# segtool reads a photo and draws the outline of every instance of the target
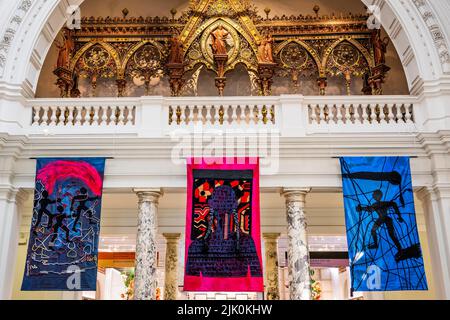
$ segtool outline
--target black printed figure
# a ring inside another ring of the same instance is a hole
[[[67,242],[71,242],[70,237],[70,232],[66,225],[64,225],[64,221],[66,218],[66,216],[64,212],[64,208],[62,205],[58,205],[57,208],[58,213],[54,217],[56,221],[54,225],[53,226],[53,233],[54,233],[50,241],[52,243],[57,239],[59,229],[65,231],[66,235],[66,240]]]
[[[262,277],[262,270],[257,252],[255,243],[251,235],[242,233],[240,227],[238,213],[238,203],[236,194],[232,187],[228,185],[225,185],[215,188],[208,203],[210,207],[210,214],[207,219],[208,223],[205,237],[201,239],[196,239],[189,245],[186,269],[186,275],[197,276],[229,278],[235,277],[246,277],[249,271],[252,277]],[[230,228],[231,221],[233,228]]]
[[[83,212],[88,212],[91,225],[92,223],[91,219],[92,217],[92,210],[90,210],[87,206],[87,202],[90,202],[99,199],[99,197],[90,197],[88,196],[88,192],[86,188],[82,187],[79,192],[78,196],[73,197],[71,204],[71,212],[73,212],[75,203],[79,203],[75,213],[71,216],[75,218],[76,218],[72,229],[74,231],[76,231],[76,227],[82,213]]]
[[[58,203],[62,200],[61,199],[53,200],[49,198],[49,194],[45,189],[42,193],[42,197],[39,201],[38,199],[39,207],[37,219],[33,228],[34,228],[33,234],[37,236],[36,230],[39,225],[41,221],[42,217],[43,214],[47,215],[48,219],[47,227],[48,229],[52,227],[53,214],[48,210],[48,206],[52,204]]]
[[[377,181],[386,181],[394,185],[399,186],[400,191],[399,196],[400,203],[404,208],[405,202],[403,196],[401,182],[402,184],[402,177],[400,173],[396,171],[390,172],[357,172],[345,174],[342,174],[343,178],[356,179],[368,180]]]
[[[237,240],[237,249],[239,249],[239,239],[240,235],[238,214],[237,212],[238,204],[236,200],[236,195],[231,186],[221,186],[216,189],[212,195],[212,197],[208,202],[212,211],[208,219],[208,227],[204,239],[208,241],[214,229],[215,238],[226,239],[228,238],[228,232],[227,227],[225,224],[225,220],[229,223],[232,219],[235,227],[235,236]]]
[[[386,225],[387,230],[390,237],[394,243],[399,253],[402,249],[400,242],[395,234],[395,229],[393,223],[393,219],[387,215],[390,208],[394,210],[398,217],[398,222],[404,222],[398,207],[394,201],[381,201],[383,194],[381,190],[377,190],[373,192],[373,198],[375,201],[375,203],[369,206],[364,206],[358,205],[356,208],[357,212],[367,211],[370,212],[376,212],[379,217],[375,222],[372,228],[371,232],[373,243],[368,246],[369,249],[378,249],[378,238],[377,231],[383,224]]]

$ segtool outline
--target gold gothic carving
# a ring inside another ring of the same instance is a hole
[[[113,81],[117,96],[128,96],[132,88],[143,88],[141,94],[150,95],[153,87],[159,85],[162,79],[168,79],[171,95],[196,94],[198,81],[200,73],[207,70],[215,74],[214,84],[219,95],[223,95],[227,84],[227,77],[239,65],[245,66],[253,89],[258,95],[270,95],[273,83],[277,78],[290,79],[292,86],[300,91],[303,79],[314,79],[317,84],[317,93],[326,95],[328,80],[333,77],[343,78],[348,95],[354,78],[363,79],[364,86],[361,91],[365,94],[382,94],[382,85],[390,68],[386,65],[385,53],[390,40],[382,37],[380,32],[369,30],[366,25],[367,16],[350,14],[345,16],[319,16],[319,6],[314,7],[315,15],[286,16],[269,18],[270,9],[265,9],[266,17],[259,16],[254,6],[247,0],[192,0],[187,10],[178,18],[174,18],[176,11],[172,10],[172,17],[127,18],[126,9],[122,18],[103,18],[83,17],[80,31],[64,29],[61,40],[56,41],[58,52],[57,66],[54,72],[58,78],[57,83],[62,97],[77,97],[81,95],[79,85],[80,81],[86,81],[94,92],[100,84]]]

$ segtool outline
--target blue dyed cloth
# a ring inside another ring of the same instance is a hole
[[[45,158],[37,160],[34,205],[24,276],[21,290],[28,291],[96,291],[98,241],[100,229],[100,217],[105,158],[74,158],[64,159]]]
[[[348,246],[349,254],[352,291],[383,291],[428,290],[427,283],[417,227],[409,160],[409,157],[345,157],[340,159],[341,165]]]

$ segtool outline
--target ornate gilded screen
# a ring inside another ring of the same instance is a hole
[[[365,94],[382,94],[382,85],[389,68],[386,64],[385,55],[389,40],[381,36],[380,30],[367,29],[367,15],[325,16],[319,15],[320,8],[315,6],[313,15],[285,16],[269,18],[270,10],[265,9],[266,17],[261,17],[249,1],[219,0],[198,0],[190,2],[190,6],[179,18],[175,18],[176,11],[172,10],[172,18],[163,17],[127,18],[127,9],[123,9],[123,17],[109,18],[84,17],[79,30],[64,30],[56,45],[58,49],[57,67],[54,71],[61,97],[97,96],[106,93],[121,96],[136,96],[158,94],[177,96],[184,95],[197,95],[199,78],[205,72],[209,72],[210,85],[219,95],[223,95],[232,74],[237,70],[246,74],[249,85],[249,93],[253,95],[270,95],[276,81],[285,81],[279,85],[292,87],[294,92],[302,93],[302,87],[306,82],[313,83],[318,94],[326,95],[328,80],[339,78],[346,93],[350,94],[355,78],[362,84],[360,90]]]

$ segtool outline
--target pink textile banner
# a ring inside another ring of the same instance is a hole
[[[187,164],[187,198],[185,264],[184,291],[191,291],[260,292],[264,292],[261,252],[259,196],[259,162],[257,158],[190,158]]]

